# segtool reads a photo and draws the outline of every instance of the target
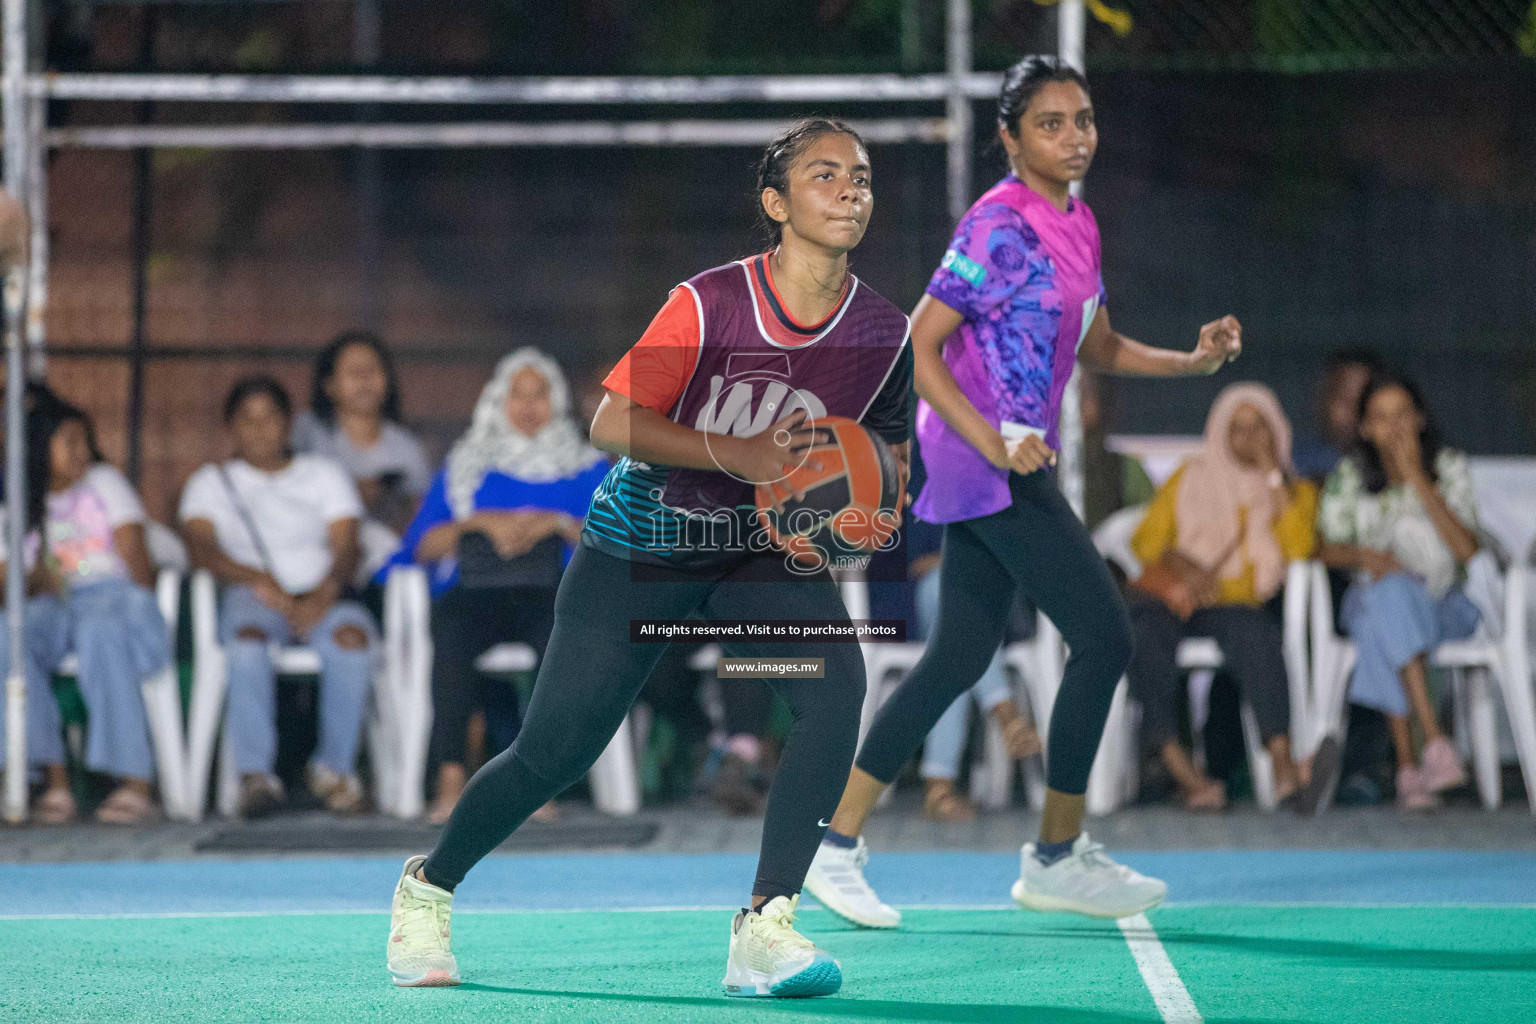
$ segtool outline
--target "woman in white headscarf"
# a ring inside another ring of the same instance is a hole
[[[477,707],[486,715],[488,757],[509,746],[521,725],[515,689],[505,681],[484,679],[473,666],[484,650],[503,642],[527,642],[541,658],[552,626],[555,593],[593,493],[608,469],[606,458],[588,443],[569,413],[569,389],[556,361],[530,346],[503,358],[476,404],[470,429],[454,446],[405,535],[396,563],[413,562],[431,567],[435,600],[432,608],[434,721],[429,764],[437,766],[436,796],[428,818],[436,822],[446,820],[466,784],[465,754],[467,723]]]
[[[1146,570],[1132,588],[1131,615],[1137,643],[1127,676],[1131,694],[1143,706],[1142,734],[1145,744],[1156,749],[1181,789],[1190,810],[1218,810],[1226,805],[1225,786],[1201,772],[1180,744],[1174,715],[1180,678],[1175,651],[1187,636],[1213,637],[1221,647],[1225,664],[1257,718],[1261,736],[1274,764],[1276,796],[1302,804],[1312,796],[1301,789],[1289,742],[1289,693],[1279,620],[1262,607],[1281,590],[1287,561],[1309,557],[1315,544],[1316,487],[1296,477],[1291,458],[1291,428],[1272,390],[1257,383],[1237,383],[1224,388],[1209,412],[1202,449],[1162,485],[1131,544]]]

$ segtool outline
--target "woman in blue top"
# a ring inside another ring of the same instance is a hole
[[[542,657],[553,623],[555,594],[593,493],[609,469],[605,456],[588,444],[570,414],[567,380],[556,362],[531,346],[504,357],[478,400],[470,429],[454,446],[405,535],[395,565],[413,561],[431,567],[435,599],[432,608],[434,722],[428,763],[437,765],[436,796],[428,818],[437,824],[448,818],[466,783],[465,754],[467,722],[477,706],[486,713],[488,757],[509,746],[520,725],[515,689],[503,681],[487,680],[475,670],[474,661],[489,648],[504,642],[526,642]]]

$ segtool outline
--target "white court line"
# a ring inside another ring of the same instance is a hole
[[[1117,921],[1136,962],[1139,971],[1165,1024],[1203,1024],[1203,1019],[1168,956],[1152,925],[1143,913]]]

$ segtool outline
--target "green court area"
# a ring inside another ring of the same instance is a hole
[[[55,1022],[175,1021],[310,1022],[519,1022],[787,1020],[1101,1024],[1157,1023],[1162,1017],[1117,924],[1001,910],[912,910],[900,933],[859,931],[816,909],[802,914],[802,929],[842,959],[847,980],[842,996],[815,1000],[728,1000],[719,994],[729,915],[721,910],[653,912],[490,912],[457,914],[453,937],[467,983],[458,989],[395,990],[382,967],[387,916],[373,913],[145,918],[11,919],[3,923],[13,979],[0,996],[0,1021]],[[1208,1022],[1460,1022],[1492,1024],[1536,1022],[1536,908],[1187,906],[1166,907],[1148,916],[1201,1017]]]

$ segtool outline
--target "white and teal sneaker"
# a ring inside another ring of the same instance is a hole
[[[427,857],[418,855],[406,861],[394,894],[387,952],[387,967],[398,987],[437,987],[458,985],[461,981],[450,940],[450,919],[453,894],[436,886],[417,880],[414,876]]]
[[[1143,912],[1161,903],[1168,893],[1166,883],[1143,875],[1111,859],[1100,844],[1092,842],[1085,831],[1074,842],[1070,853],[1048,866],[1042,865],[1035,855],[1035,844],[1025,844],[1021,852],[1021,876],[1012,887],[1011,895],[1022,908],[1044,912],[1070,912],[1098,918],[1124,918]]]
[[[900,912],[882,902],[864,876],[863,869],[868,860],[869,852],[863,838],[859,837],[854,848],[842,848],[824,842],[819,846],[804,882],[805,889],[828,909],[852,923],[864,928],[896,928],[901,922]]]
[[[793,926],[799,899],[798,895],[791,898],[776,897],[754,912],[738,912],[733,920],[727,968],[723,984],[726,996],[806,997],[830,995],[841,989],[842,977],[839,962],[796,931]]]

